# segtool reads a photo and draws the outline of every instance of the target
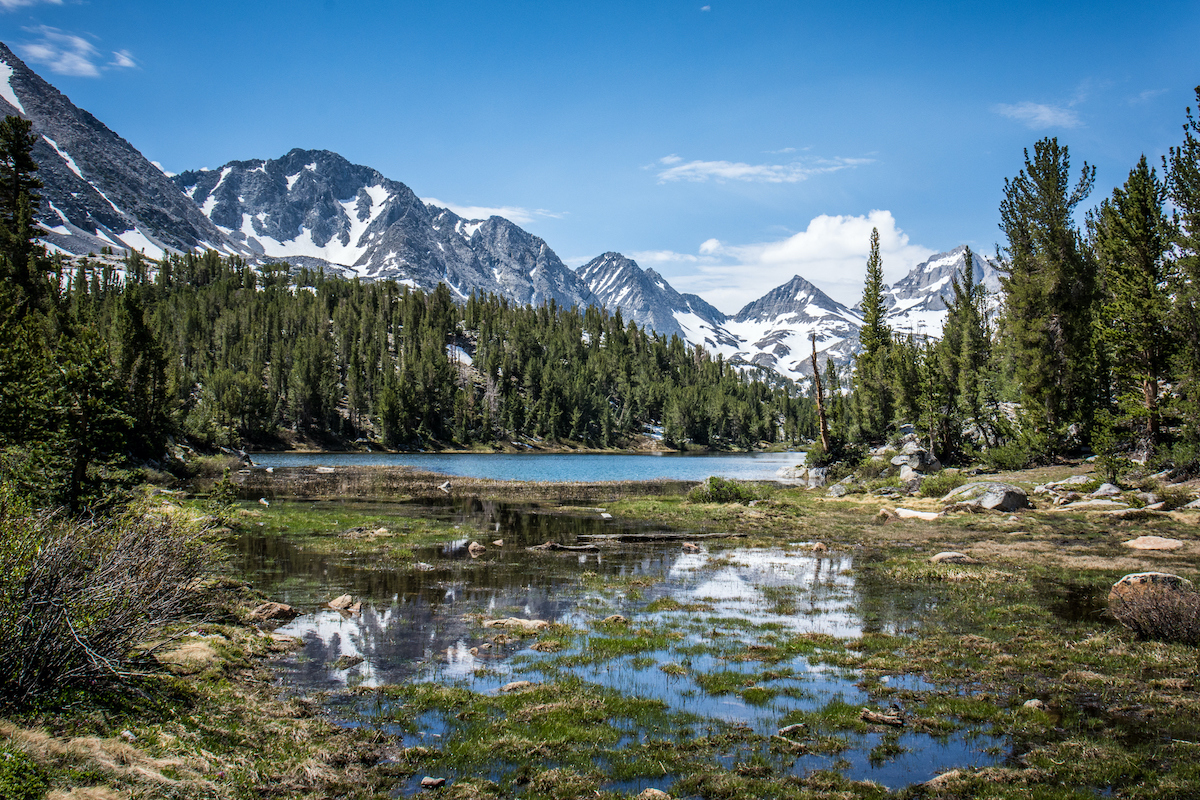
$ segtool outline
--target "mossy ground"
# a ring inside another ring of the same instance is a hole
[[[689,503],[682,495],[621,499],[606,506],[615,517],[650,519],[675,528],[746,534],[735,546],[811,551],[817,541],[830,551],[852,553],[854,582],[888,589],[861,595],[852,610],[863,623],[862,634],[847,638],[714,617],[711,602],[655,596],[651,582],[581,573],[579,582],[596,590],[646,595],[630,621],[551,628],[521,641],[535,652],[512,660],[541,677],[522,691],[500,693],[426,682],[352,691],[356,702],[373,709],[372,724],[338,728],[319,714],[321,698],[280,698],[264,658],[287,644],[234,626],[200,630],[218,656],[192,673],[151,679],[126,696],[70,696],[43,708],[7,714],[0,733],[37,762],[54,790],[104,786],[115,797],[382,797],[413,788],[424,774],[449,775],[444,797],[628,797],[651,785],[678,796],[818,798],[882,797],[993,798],[1187,798],[1200,794],[1199,650],[1184,645],[1139,641],[1104,612],[1103,598],[1113,581],[1128,572],[1155,568],[1199,580],[1200,515],[1179,513],[1138,523],[1047,511],[878,522],[879,499],[861,495],[831,502],[800,490],[777,490],[754,505]],[[381,513],[283,502],[258,517],[250,504],[240,522],[327,552],[388,554],[401,568],[415,547],[462,537],[451,524]],[[991,766],[953,771],[930,783],[889,792],[877,784],[843,778],[843,753],[868,741],[872,764],[902,757],[918,738],[976,737],[995,743]],[[778,725],[804,725],[785,737],[674,708],[659,698],[580,678],[580,669],[658,672],[681,695],[703,698],[737,697],[750,708],[783,708]],[[905,726],[896,729],[862,720],[860,703],[812,692],[799,664],[853,681],[873,709],[901,709]],[[1121,543],[1146,533],[1182,539],[1186,547],[1166,552],[1132,552]],[[799,614],[804,598],[788,587],[773,587],[765,595],[775,614]],[[929,556],[945,549],[971,554],[979,564],[930,564]],[[1061,475],[1010,475],[1036,484]],[[415,745],[413,737],[426,727],[440,734]],[[814,756],[821,767],[796,771],[792,766]],[[706,547],[719,563],[723,544],[707,539]],[[933,507],[933,500],[912,500],[906,507]]]

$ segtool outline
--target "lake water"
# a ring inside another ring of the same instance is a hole
[[[814,553],[804,542],[783,542],[772,548],[739,548],[736,540],[704,539],[699,552],[683,552],[678,542],[609,542],[593,552],[531,553],[525,547],[548,540],[568,545],[597,541],[596,536],[662,530],[645,523],[467,498],[436,503],[361,504],[323,500],[322,505],[444,520],[459,529],[459,538],[417,550],[425,571],[382,569],[369,554],[309,552],[287,536],[247,532],[236,543],[238,566],[258,588],[306,613],[278,630],[305,640],[304,652],[281,663],[282,683],[296,693],[327,692],[326,710],[342,725],[371,725],[403,735],[407,745],[451,746],[460,724],[452,713],[424,715],[414,729],[403,706],[353,688],[429,681],[460,686],[491,697],[508,681],[560,679],[569,674],[592,686],[663,701],[669,713],[687,715],[720,726],[742,726],[765,738],[775,732],[789,713],[816,711],[832,700],[863,707],[881,702],[860,684],[861,674],[797,656],[775,665],[769,673],[736,655],[752,643],[817,633],[849,640],[871,631],[901,635],[920,622],[928,598],[855,576],[856,553]],[[1004,739],[970,727],[940,737],[905,731],[894,755],[879,756],[880,734],[848,735],[841,754],[786,756],[753,746],[732,750],[729,761],[768,757],[781,772],[803,775],[815,769],[835,769],[850,778],[875,781],[896,790],[950,768],[998,764],[1009,745]],[[639,624],[677,632],[679,638],[654,651],[596,659],[591,657],[599,619],[622,613]],[[511,616],[549,620],[580,632],[579,638],[557,654],[534,651],[528,639],[491,646],[494,631],[481,627],[479,619]],[[764,701],[742,696],[737,690],[707,691],[705,679],[741,671],[771,698]],[[329,610],[323,602],[345,593],[363,602],[358,615]],[[896,689],[933,690],[918,678],[897,675],[883,679]],[[483,556],[471,557],[466,545],[474,540],[489,544]],[[686,675],[667,674],[661,664],[686,664]],[[337,662],[344,656],[362,660],[348,669]],[[494,780],[505,774],[505,765],[496,764]],[[618,787],[636,794],[644,785]],[[667,599],[681,605],[654,606]]]
[[[801,452],[777,453],[694,454],[497,454],[455,453],[403,454],[381,453],[259,453],[251,456],[257,466],[267,467],[410,466],[423,470],[457,476],[496,480],[559,482],[636,481],[657,479],[699,481],[712,475],[741,480],[778,480],[778,469],[804,463],[805,454]]]

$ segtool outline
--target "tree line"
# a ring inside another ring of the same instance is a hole
[[[410,450],[533,441],[597,448],[626,447],[648,433],[674,447],[746,448],[764,442],[800,443],[813,435],[816,419],[813,400],[776,376],[732,366],[674,337],[659,336],[600,308],[523,307],[489,294],[456,302],[444,284],[427,293],[390,281],[365,282],[278,263],[258,267],[214,252],[166,255],[156,262],[131,251],[121,263],[111,258],[68,260],[37,245],[32,213],[38,202],[37,163],[29,156],[35,137],[28,122],[12,116],[0,123],[0,376],[0,469],[6,482],[43,504],[84,508],[126,478],[137,464],[160,462],[171,439],[209,448],[280,447],[302,438],[326,445],[363,444]]]
[[[849,398],[833,398],[837,447],[884,441],[902,423],[912,423],[940,460],[951,463],[985,456],[1000,466],[1015,467],[1093,451],[1112,469],[1132,458],[1200,470],[1200,123],[1188,108],[1183,141],[1163,158],[1161,175],[1143,155],[1125,181],[1077,224],[1075,214],[1094,188],[1095,169],[1086,164],[1073,174],[1068,147],[1049,137],[1037,142],[1016,176],[1005,181],[999,224],[1006,243],[997,249],[1002,287],[999,298],[991,298],[973,279],[971,251],[945,300],[950,312],[938,342],[898,336],[886,324],[878,235],[873,233],[862,302],[864,322]]]

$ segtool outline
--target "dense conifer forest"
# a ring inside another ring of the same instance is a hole
[[[51,257],[37,244],[33,216],[39,189],[30,123],[9,116],[0,128],[0,452],[5,480],[44,501],[78,508],[135,464],[160,460],[171,438],[206,447],[282,447],[298,441],[418,449],[544,443],[595,448],[627,447],[654,430],[669,447],[749,448],[768,442],[798,445],[818,438],[817,392],[743,365],[736,368],[679,340],[655,335],[598,308],[520,307],[492,295],[456,302],[444,284],[428,294],[390,281],[363,282],[278,264],[257,267],[216,253],[171,255],[156,263],[133,253],[124,259]],[[1155,168],[1143,157],[1122,185],[1078,222],[1075,213],[1089,196],[1096,176],[1087,164],[1072,174],[1069,150],[1054,138],[1038,141],[1016,176],[1006,181],[1000,210],[1002,294],[991,298],[965,269],[946,296],[949,316],[939,340],[896,335],[887,326],[878,239],[873,236],[864,285],[861,349],[850,371],[825,362],[820,398],[829,423],[828,446],[818,441],[809,453],[810,464],[854,461],[908,423],[944,464],[984,461],[1009,468],[1096,453],[1111,472],[1135,459],[1196,470],[1200,460],[1200,125],[1189,108],[1182,142]]]

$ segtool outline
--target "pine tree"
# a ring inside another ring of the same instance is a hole
[[[1102,323],[1098,328],[1111,370],[1117,400],[1124,412],[1142,418],[1145,441],[1152,450],[1161,439],[1160,385],[1168,370],[1175,339],[1168,327],[1171,300],[1168,293],[1169,261],[1167,257],[1173,231],[1164,211],[1166,191],[1143,155],[1123,187],[1114,188],[1112,198],[1107,200],[1087,219],[1103,278]]]
[[[1178,256],[1168,291],[1174,298],[1172,313],[1172,329],[1179,345],[1172,367],[1178,395],[1186,453],[1180,451],[1175,460],[1181,466],[1200,468],[1200,123],[1189,106],[1184,127],[1185,137],[1181,146],[1171,148],[1164,162],[1168,194],[1177,211],[1177,236]],[[1198,110],[1200,114],[1200,86],[1195,89]]]
[[[879,440],[883,437],[892,419],[894,401],[888,373],[891,330],[885,321],[886,307],[883,298],[882,262],[879,250],[879,235],[877,229],[872,229],[862,304],[863,325],[860,331],[861,350],[856,357],[853,404],[857,437],[868,440]]]
[[[1025,166],[1015,178],[1006,180],[1000,227],[1009,241],[1001,259],[1005,314],[1003,323],[1010,367],[1019,389],[1029,428],[1026,432],[1034,457],[1053,455],[1064,448],[1070,426],[1088,426],[1096,402],[1093,315],[1097,297],[1096,266],[1072,218],[1073,210],[1091,193],[1096,171],[1085,163],[1075,186],[1071,189],[1069,153],[1054,137],[1037,141],[1032,159],[1025,150]]]

